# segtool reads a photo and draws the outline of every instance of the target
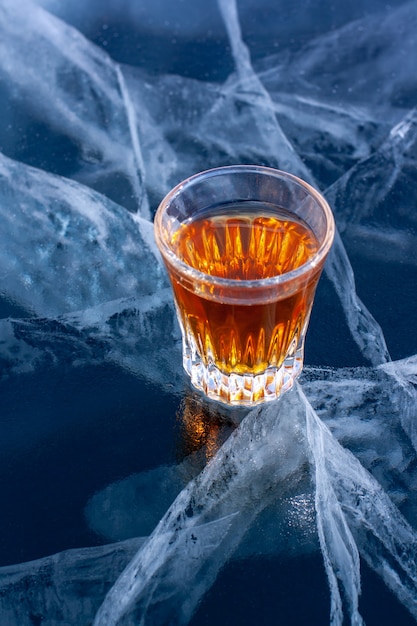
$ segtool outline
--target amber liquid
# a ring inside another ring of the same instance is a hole
[[[320,271],[316,270],[300,283],[298,291],[286,297],[280,291],[280,286],[276,286],[276,300],[265,302],[251,302],[250,288],[242,292],[242,304],[232,304],[203,296],[190,290],[174,279],[173,286],[178,308],[185,332],[193,341],[197,351],[206,366],[213,362],[222,373],[257,374],[264,372],[268,367],[280,367],[286,357],[295,352],[307,323]],[[172,245],[178,257],[192,267],[209,275],[240,281],[264,279],[290,272],[307,262],[317,251],[318,243],[313,233],[305,223],[284,210],[272,210],[268,205],[247,202],[236,205],[226,206],[208,215],[203,215],[183,224],[173,237]]]

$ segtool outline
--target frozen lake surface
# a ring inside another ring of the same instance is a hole
[[[417,3],[361,0],[344,6],[325,0],[313,0],[301,11],[282,0],[112,1],[0,0],[0,87],[2,118],[0,129],[0,389],[0,497],[0,625],[5,626],[99,626],[244,624],[408,626],[417,622],[417,125]],[[181,344],[170,288],[153,239],[152,219],[160,200],[172,186],[201,169],[236,163],[254,163],[286,169],[321,189],[334,210],[338,233],[319,286],[306,343],[306,367],[297,385],[279,401],[250,410],[230,409],[206,401],[189,387],[181,368]]]

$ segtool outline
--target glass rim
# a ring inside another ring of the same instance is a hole
[[[232,165],[213,168],[196,173],[176,185],[163,199],[159,205],[154,217],[155,237],[157,245],[162,255],[176,270],[181,276],[186,276],[189,281],[235,290],[247,289],[266,288],[286,284],[320,267],[327,255],[333,242],[335,231],[335,223],[332,211],[327,201],[321,193],[311,185],[297,176],[285,171],[265,166],[255,165]],[[175,197],[188,187],[192,186],[198,179],[217,176],[224,174],[242,173],[245,172],[262,174],[281,179],[287,179],[303,188],[307,193],[315,199],[325,215],[326,221],[326,233],[320,246],[313,257],[297,268],[288,272],[266,278],[249,280],[224,278],[205,273],[192,267],[176,255],[162,236],[162,215]]]

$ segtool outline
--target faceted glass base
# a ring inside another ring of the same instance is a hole
[[[265,402],[275,400],[281,395],[292,387],[294,382],[301,372],[303,365],[303,345],[296,352],[286,359],[280,368],[269,368],[263,373],[256,375],[242,375],[234,373],[226,374],[222,372],[213,364],[206,366],[194,352],[194,360],[190,350],[185,349],[183,353],[183,361],[184,369],[188,374],[194,387],[205,393],[210,398],[231,405],[251,406]]]

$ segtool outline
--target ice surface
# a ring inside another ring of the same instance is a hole
[[[34,314],[49,317],[89,307],[134,293],[148,295],[161,285],[165,279],[154,243],[152,225],[141,217],[131,214],[95,191],[71,181],[25,165],[0,155],[0,207],[2,223],[2,243],[0,255],[2,277],[1,294]]]
[[[143,541],[142,537],[118,544],[80,550],[72,550],[26,564],[3,567],[0,574],[2,594],[0,605],[1,622],[3,626],[31,626],[39,620],[48,626],[55,624],[85,624],[91,621],[107,588],[127,564]],[[80,589],[83,589],[82,600],[79,596]]]
[[[302,433],[295,417],[296,407],[288,395],[283,402],[281,414],[277,420],[276,407],[264,411],[254,410],[245,419],[203,471],[180,493],[147,542],[112,588],[97,615],[95,624],[117,624],[126,612],[140,616],[140,623],[163,623],[168,618],[176,623],[187,623],[203,593],[208,589],[221,566],[236,547],[257,513],[268,504],[269,494],[276,490],[285,495],[290,483],[303,479],[302,454]],[[197,572],[199,583],[195,584]]]
[[[383,107],[396,107],[407,109],[415,105],[417,83],[413,68],[417,47],[415,32],[417,25],[417,12],[414,2],[395,3],[388,13],[382,6],[371,14],[349,22],[344,26],[315,39],[298,52],[284,70],[286,79],[307,89],[313,87],[326,93],[326,97],[337,102],[345,101],[376,108],[381,114]]]
[[[168,382],[174,392],[182,388],[181,382],[182,378],[178,366],[181,359],[181,343],[180,334],[172,304],[171,290],[167,287],[149,296],[127,298],[108,302],[89,309],[61,316],[56,319],[40,318],[10,318],[0,320],[0,361],[1,365],[0,380],[7,380],[10,376],[62,366],[78,367],[90,363],[116,363],[136,375],[160,384]],[[155,352],[155,345],[161,346]]]
[[[307,432],[316,470],[316,504],[318,531],[332,596],[331,623],[342,624],[344,617],[342,596],[346,598],[348,607],[345,613],[349,615],[352,624],[361,624],[362,620],[358,612],[358,598],[360,591],[359,562],[359,551],[368,562],[383,578],[386,583],[416,618],[415,598],[417,578],[415,557],[417,545],[417,535],[411,526],[404,519],[379,484],[365,470],[355,457],[339,446],[312,409],[307,404]],[[339,584],[345,594],[340,593]]]
[[[417,155],[417,111],[414,107],[392,129],[380,148],[367,158],[359,162],[327,190],[326,196],[337,214],[339,227],[349,248],[364,257],[404,264],[414,264],[416,260],[414,253],[417,236],[417,220],[412,208],[417,199],[417,183],[413,174]],[[379,182],[377,186],[369,183],[374,180]]]
[[[29,563],[0,568],[0,622],[5,625],[136,624],[189,623],[223,566],[235,559],[280,555],[321,554],[329,585],[331,625],[363,624],[361,562],[366,562],[416,621],[417,575],[417,458],[417,359],[415,355],[416,219],[416,7],[414,2],[397,2],[387,8],[376,0],[335,7],[322,0],[315,0],[298,13],[287,3],[248,0],[210,3],[131,2],[58,3],[53,0],[16,4],[5,0],[0,3],[0,70],[3,122],[0,132],[1,302],[6,314],[0,321],[0,381],[23,386],[31,374],[47,376],[53,367],[64,368],[69,377],[88,364],[114,364],[183,401],[183,410],[194,422],[203,412],[214,433],[174,463],[172,459],[130,475],[116,476],[85,501],[85,521],[108,545],[65,552]],[[210,166],[254,162],[288,169],[322,189],[334,209],[339,232],[325,270],[335,293],[318,289],[317,306],[328,313],[322,341],[330,344],[326,363],[306,368],[300,383],[278,403],[254,409],[235,421],[189,402],[181,371],[180,340],[170,289],[154,244],[150,217],[164,193],[185,177]],[[357,347],[358,367],[340,367],[349,336]],[[192,67],[197,51],[207,53],[200,67]],[[15,436],[1,423],[3,442]],[[31,433],[40,431],[35,406]],[[128,45],[117,47],[117,28]]]
[[[218,569],[247,537],[236,554],[259,552],[261,537],[247,532],[258,515],[276,515],[275,501],[290,503],[293,510],[301,505],[302,513],[293,527],[290,547],[276,531],[283,522],[278,519],[268,527],[274,532],[268,550],[278,551],[302,545],[307,549],[306,536],[316,545],[311,529],[316,518],[333,592],[334,623],[341,623],[341,598],[347,598],[346,613],[352,616],[352,623],[361,623],[356,607],[360,584],[351,574],[358,566],[358,553],[377,570],[410,611],[415,611],[416,564],[413,557],[416,535],[380,485],[390,486],[391,470],[401,472],[409,482],[403,492],[415,496],[415,460],[404,435],[399,436],[397,416],[392,415],[392,426],[387,432],[386,421],[380,412],[389,411],[386,400],[391,396],[386,390],[387,374],[381,370],[368,369],[348,372],[309,370],[305,389],[313,404],[307,401],[300,387],[289,393],[280,402],[250,412],[201,473],[184,487],[148,540],[139,539],[140,549],[112,590],[99,612],[95,623],[138,623],[146,617],[146,623],[161,623],[166,611],[178,623],[187,623],[195,604],[212,583]],[[106,588],[118,574],[137,545],[130,540],[100,549],[77,551],[34,563],[0,569],[3,611],[10,610],[28,584],[38,590],[30,596],[32,614],[47,615],[53,624],[55,596],[60,596],[62,612],[66,615],[84,609],[87,616],[103,597]],[[150,485],[163,479],[174,491],[181,488],[177,480],[185,472],[161,467],[155,475],[141,478]],[[74,588],[67,583],[75,576],[88,583],[89,604],[80,609]],[[317,519],[310,496],[314,493],[307,469],[310,460],[315,468]],[[364,467],[375,468],[375,459],[388,467],[378,483]],[[149,523],[149,513],[158,518],[159,513],[142,507],[137,513],[142,516],[142,531]],[[398,368],[416,377],[415,360],[398,364]],[[125,511],[135,502],[133,492],[139,483],[136,479],[124,504]],[[366,457],[369,440],[374,436],[375,457]],[[363,451],[361,462],[345,447]],[[368,406],[363,401],[364,394],[375,400]],[[344,414],[351,416],[355,426],[343,419]],[[325,421],[344,445],[331,434]],[[381,451],[393,445],[392,454]],[[312,406],[321,407],[320,418]],[[148,500],[151,510],[159,504]],[[372,427],[368,423],[372,418],[378,423]],[[38,583],[45,580],[48,571],[48,585]],[[74,562],[80,563],[73,573]],[[344,592],[339,595],[338,584]]]
[[[402,426],[404,403],[403,390],[387,370],[395,371],[414,384],[417,370],[415,357],[377,368],[355,368],[349,369],[311,368],[307,367],[302,379],[302,387],[320,419],[324,421],[334,436],[345,448],[349,449],[365,468],[369,470],[413,525],[417,522],[414,493],[417,486],[417,475],[414,465],[416,453]],[[148,528],[146,520],[150,515],[157,522],[157,510],[175,496],[202,468],[204,457],[201,450],[188,456],[179,464],[172,466],[163,466],[149,472],[132,476],[109,486],[93,497],[88,506],[88,515],[91,525],[107,539],[113,541],[144,534]],[[150,505],[145,503],[147,494],[156,485],[158,494]],[[414,405],[413,419],[417,410]],[[104,511],[112,511],[105,516]]]
[[[142,157],[132,108],[120,69],[106,53],[93,45],[78,32],[30,2],[21,2],[18,8],[12,0],[2,0],[0,7],[0,67],[2,111],[7,118],[0,131],[0,145],[3,152],[9,156],[73,178],[106,193],[113,199],[148,217],[147,200],[144,186]]]
[[[358,597],[360,592],[359,553],[376,569],[411,612],[415,614],[416,568],[414,558],[417,536],[381,487],[352,454],[340,446],[320,419],[299,388],[283,397],[281,403],[250,413],[201,474],[182,491],[150,537],[112,588],[96,617],[96,624],[162,623],[168,613],[176,623],[187,623],[200,596],[212,582],[212,577],[245,532],[251,519],[268,504],[268,494],[274,493],[274,498],[282,497],[282,491],[292,491],[303,478],[304,454],[311,454],[315,470],[317,526],[332,596],[331,623],[342,624],[345,612],[353,625],[363,623],[358,611]],[[190,575],[195,576],[195,568],[204,570],[205,580],[199,575],[200,587],[190,592]],[[199,527],[214,517],[216,526]],[[346,598],[347,607],[344,611],[342,598]]]

